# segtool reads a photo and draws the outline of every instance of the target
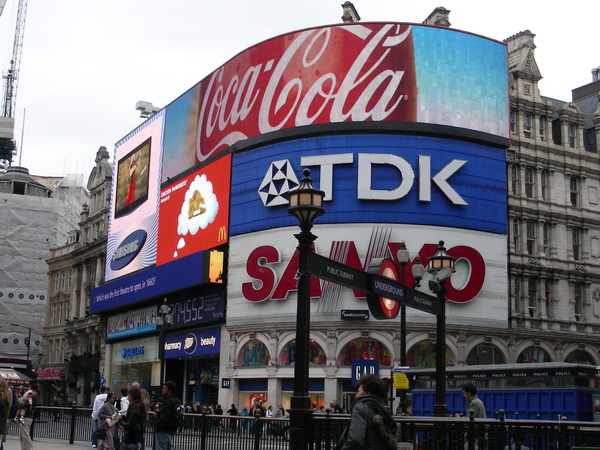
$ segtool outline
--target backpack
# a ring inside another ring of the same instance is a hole
[[[173,401],[174,402],[173,413],[170,417],[171,421],[171,429],[175,432],[179,430],[183,423],[185,408],[177,398],[174,398]]]

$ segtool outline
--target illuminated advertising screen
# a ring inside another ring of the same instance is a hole
[[[395,23],[355,23],[306,29],[267,40],[238,54],[166,108],[163,182],[219,154],[238,142],[301,126],[367,122],[400,123],[409,128],[418,124],[431,124],[471,130],[481,139],[508,142],[508,99],[507,52],[505,44],[448,28]]]
[[[227,242],[228,234],[231,155],[227,155],[161,190],[160,204],[157,265],[161,265],[196,252],[212,248]]]
[[[310,168],[314,186],[325,192],[324,202],[325,214],[317,219],[315,223],[361,223],[370,222],[454,227],[505,234],[507,226],[505,151],[484,145],[447,139],[421,136],[364,134],[313,137],[278,143],[233,155],[230,232],[232,236],[265,229],[297,225],[297,220],[288,215],[288,192],[297,187],[304,167]]]
[[[427,258],[434,255],[439,244],[438,238],[443,238],[448,253],[456,259],[455,273],[446,281],[446,313],[448,323],[468,325],[477,321],[478,325],[505,328],[507,324],[508,311],[506,271],[507,256],[505,235],[454,228],[397,224],[360,223],[354,224],[328,224],[316,223],[312,233],[318,236],[313,245],[316,254],[364,272],[374,259],[388,257],[397,261],[397,252],[403,242],[411,254],[404,271],[406,284],[410,286],[416,284],[411,270],[418,254],[421,262],[426,264]],[[227,325],[233,327],[254,324],[266,317],[276,317],[283,321],[293,321],[296,314],[297,274],[299,267],[298,243],[295,236],[299,227],[290,227],[231,236],[229,266],[237,268],[228,272]],[[333,282],[311,277],[310,289],[311,305],[311,322],[339,320],[341,310],[368,310],[366,295]],[[435,323],[435,315],[413,308],[407,308],[408,321]],[[432,275],[426,272],[421,283],[425,290]],[[376,321],[371,314],[365,321]],[[363,321],[359,326],[369,328]]]
[[[155,264],[158,230],[158,208],[160,177],[160,162],[164,112],[159,112],[115,145],[116,176],[113,181],[108,233],[105,279],[108,281],[148,267]]]

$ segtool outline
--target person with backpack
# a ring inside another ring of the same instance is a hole
[[[335,446],[335,450],[343,450],[376,449],[380,450],[389,449],[398,449],[395,437],[397,430],[397,426],[391,414],[383,405],[383,400],[386,396],[386,388],[384,382],[376,375],[370,374],[362,377],[358,382],[356,386],[358,392],[350,408],[351,418],[349,423]]]
[[[178,429],[183,415],[181,402],[174,394],[176,387],[175,382],[169,380],[164,383],[162,387],[162,395],[164,399],[158,411],[151,412],[155,418],[155,450],[171,450],[174,436]]]

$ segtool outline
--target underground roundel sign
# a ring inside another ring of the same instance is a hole
[[[374,318],[378,320],[396,318],[399,312],[401,304],[400,302],[377,294],[369,294],[367,298],[369,309]],[[380,275],[394,280],[399,282],[400,280],[399,274],[396,265],[392,260],[385,258],[380,258],[378,259],[373,259],[368,267],[368,272],[374,274]]]

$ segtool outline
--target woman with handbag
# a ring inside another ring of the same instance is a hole
[[[147,419],[147,409],[146,404],[142,400],[141,392],[139,388],[133,387],[128,390],[127,395],[129,402],[129,406],[126,414],[121,420],[120,425],[123,430],[123,436],[121,442],[120,450],[138,450],[143,430],[144,425]]]
[[[96,435],[99,440],[98,449],[115,450],[114,445],[114,428],[116,423],[121,417],[114,404],[115,402],[115,398],[114,393],[108,393],[107,396],[106,401],[100,409],[98,413],[98,419],[99,423],[98,430]]]

